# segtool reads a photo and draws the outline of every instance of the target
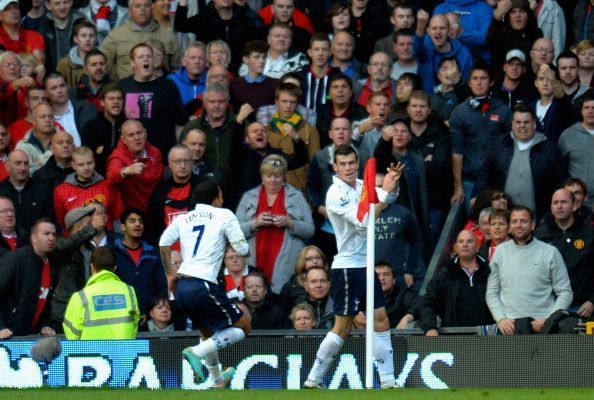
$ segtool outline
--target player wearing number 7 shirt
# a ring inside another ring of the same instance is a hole
[[[190,363],[198,384],[206,381],[202,369],[202,359],[213,379],[213,388],[228,386],[235,371],[234,367],[220,370],[217,350],[225,348],[243,339],[250,331],[250,321],[237,306],[227,298],[225,291],[218,286],[217,277],[224,255],[225,246],[228,240],[238,254],[243,256],[247,255],[249,248],[236,217],[230,210],[221,208],[223,201],[222,192],[214,182],[206,181],[197,185],[192,194],[191,211],[176,218],[163,232],[159,244],[162,258],[167,267],[170,289],[175,291],[176,299],[183,310],[192,320],[194,326],[199,328],[202,334],[201,342],[196,346],[186,348],[181,354]],[[178,271],[171,263],[170,246],[180,238],[182,261]]]

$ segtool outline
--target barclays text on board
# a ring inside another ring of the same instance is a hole
[[[594,369],[590,358],[594,351],[594,341],[592,337],[565,336],[512,338],[459,336],[434,338],[414,337],[394,337],[394,357],[398,382],[409,387],[424,387],[436,389],[479,386],[499,387],[506,386],[594,386]],[[52,386],[87,387],[145,387],[153,389],[174,388],[193,390],[207,389],[211,383],[196,384],[190,366],[180,356],[181,350],[195,341],[187,339],[151,340],[62,342],[62,354],[49,365],[46,384]],[[225,366],[233,366],[238,370],[230,386],[234,389],[299,389],[314,359],[319,337],[252,337],[239,346],[221,352],[221,363]],[[0,341],[0,387],[38,387],[44,384],[42,367],[32,360],[29,354],[33,341]],[[355,337],[347,341],[344,351],[337,359],[325,383],[331,388],[363,389],[364,383],[364,339]],[[376,372],[375,384],[379,386]]]

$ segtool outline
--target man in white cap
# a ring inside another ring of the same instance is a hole
[[[530,103],[538,99],[538,93],[534,85],[534,82],[527,78],[526,73],[526,55],[519,49],[511,49],[506,53],[505,62],[503,65],[503,74],[495,83],[493,87],[493,95],[505,103],[511,108],[518,103]]]

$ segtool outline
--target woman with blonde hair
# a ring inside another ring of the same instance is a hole
[[[576,50],[576,54],[578,57],[578,69],[579,81],[585,85],[589,87],[594,87],[594,42],[591,40],[583,40],[577,43]]]
[[[289,280],[283,287],[280,293],[280,300],[285,310],[289,310],[296,305],[305,302],[307,297],[303,284],[304,284],[305,273],[312,267],[322,267],[328,270],[328,265],[326,257],[321,249],[314,245],[307,245],[301,249],[295,265],[294,273]]]
[[[316,320],[316,316],[314,308],[310,305],[306,303],[302,303],[293,307],[289,317],[295,330],[310,330],[315,328]]]
[[[260,166],[260,172],[262,179],[262,184],[246,192],[239,203],[236,214],[244,234],[250,245],[250,256],[248,263],[256,266],[262,270],[265,277],[271,285],[271,289],[273,293],[279,294],[282,288],[292,275],[293,268],[306,239],[312,238],[314,231],[314,225],[309,207],[302,193],[294,187],[284,182],[288,166],[286,161],[281,155],[268,155],[262,162]]]

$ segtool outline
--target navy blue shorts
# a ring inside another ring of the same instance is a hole
[[[181,279],[177,282],[176,298],[177,302],[184,312],[189,316],[192,321],[194,329],[201,328],[206,328],[212,333],[222,330],[232,325],[240,319],[243,314],[236,304],[231,301],[227,296],[224,290],[217,285],[199,278],[190,278],[186,277]]]
[[[347,268],[343,269],[331,269],[331,294],[334,304],[334,314],[341,316],[353,316],[357,315],[359,311],[365,312],[366,306],[366,268]],[[374,272],[374,310],[385,306],[385,301],[380,282]]]

